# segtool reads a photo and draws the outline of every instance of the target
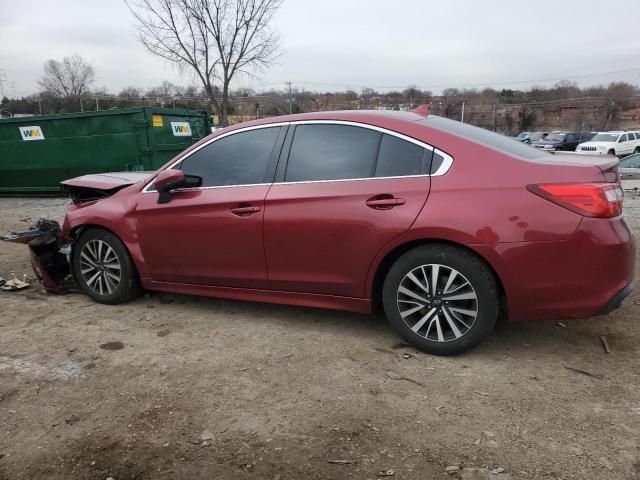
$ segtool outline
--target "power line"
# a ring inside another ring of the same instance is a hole
[[[426,89],[453,88],[467,88],[516,85],[542,83],[595,77],[595,76],[619,74],[640,71],[640,67],[639,67],[575,75],[570,75],[559,77],[536,79],[492,82],[480,83],[428,85],[416,85],[417,88]],[[328,83],[299,81],[295,81],[296,84],[318,86],[348,88],[366,88],[389,89],[402,89],[407,88],[407,85],[377,85],[367,84],[341,83]],[[288,84],[291,82],[278,82],[274,83],[260,82],[263,86]]]

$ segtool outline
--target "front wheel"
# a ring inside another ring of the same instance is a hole
[[[456,355],[471,349],[478,344],[492,331],[499,314],[499,293],[495,276],[486,263],[471,252],[448,244],[435,243],[416,248],[406,253],[395,262],[388,273],[383,286],[383,305],[387,319],[400,336],[413,346],[428,353],[440,355]]]
[[[90,228],[81,234],[73,246],[71,263],[76,281],[83,291],[98,303],[111,304],[117,304],[122,303],[138,295],[141,290],[136,269],[125,246],[119,238],[109,231],[99,228]]]

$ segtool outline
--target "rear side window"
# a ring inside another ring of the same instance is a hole
[[[372,177],[379,146],[381,134],[373,130],[354,126],[322,124],[298,125],[295,131],[288,160],[285,178],[286,182],[354,179]]]
[[[386,177],[418,175],[424,173],[425,169],[424,165],[428,155],[432,152],[420,146],[402,139],[387,134],[383,134],[379,152],[375,174],[376,177]]]
[[[269,127],[233,134],[215,141],[185,158],[178,167],[186,174],[199,176],[203,178],[202,187],[258,184],[268,182],[265,178],[275,144],[281,127]]]

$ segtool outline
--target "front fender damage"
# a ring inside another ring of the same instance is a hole
[[[55,294],[64,294],[77,290],[70,266],[71,240],[63,236],[58,221],[45,219],[40,219],[27,231],[18,233],[13,232],[5,236],[0,236],[0,240],[28,245],[30,252],[30,260],[36,276],[40,281],[46,291]]]

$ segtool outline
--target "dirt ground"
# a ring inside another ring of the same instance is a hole
[[[499,330],[473,352],[454,358],[429,357],[401,343],[383,320],[357,314],[153,293],[127,304],[113,307],[94,304],[84,295],[48,296],[34,286],[24,292],[0,294],[0,479],[228,479],[376,478],[409,479],[640,479],[640,331],[638,321],[640,294],[636,289],[619,310],[607,316],[583,321],[514,323]],[[65,199],[0,199],[0,232],[24,229],[39,217],[60,218],[65,208]],[[31,273],[25,247],[0,243],[0,275]],[[640,227],[640,200],[627,194],[625,216],[636,233]],[[599,337],[606,336],[612,353],[605,354]]]

